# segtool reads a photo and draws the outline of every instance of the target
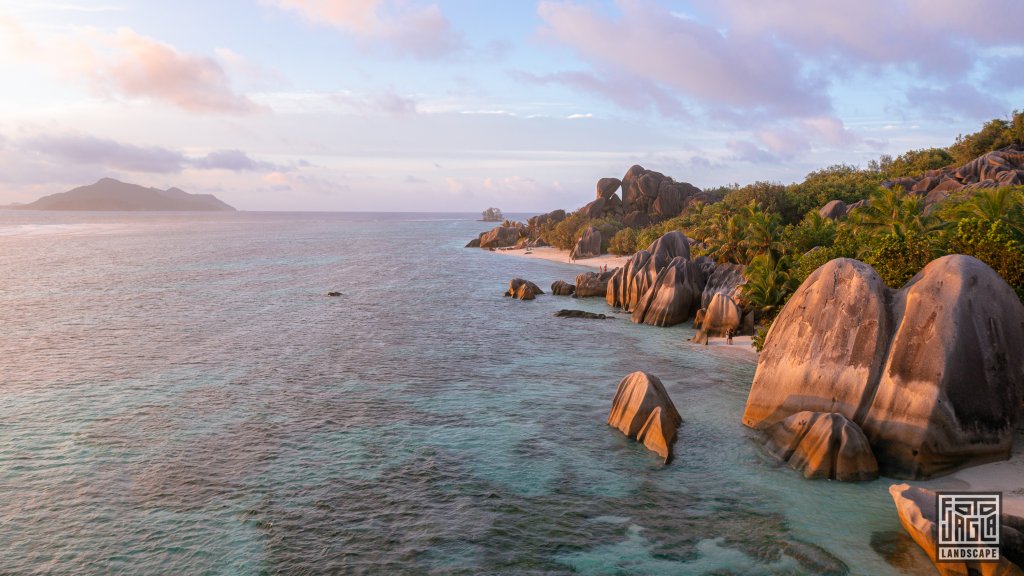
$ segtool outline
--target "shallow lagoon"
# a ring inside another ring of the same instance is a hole
[[[797,574],[846,569],[852,574],[934,573],[925,555],[904,538],[884,480],[858,485],[808,480],[769,459],[739,422],[754,362],[690,345],[686,326],[664,329],[633,325],[623,315],[604,321],[553,318],[563,306],[608,313],[604,301],[543,296],[530,303],[500,298],[510,277],[523,276],[547,288],[554,279],[575,277],[578,267],[461,248],[487,225],[464,215],[263,214],[176,215],[0,212],[0,527],[0,572],[102,572],[252,574],[268,572],[622,574]],[[674,463],[663,468],[656,457],[604,424],[616,384],[624,374],[641,369],[661,377],[684,419]]]

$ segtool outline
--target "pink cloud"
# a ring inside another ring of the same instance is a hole
[[[96,32],[92,36],[100,49],[88,65],[80,65],[78,71],[100,92],[169,103],[190,112],[246,114],[258,111],[259,107],[246,97],[233,91],[229,77],[221,66],[212,58],[185,54],[169,45],[141,35],[127,28],[123,28],[114,34]]]
[[[831,147],[840,148],[863,142],[861,137],[847,128],[839,119],[829,116],[819,116],[780,122],[754,131],[752,140],[732,140],[726,145],[733,153],[733,159],[755,163],[766,163],[788,161],[814,149]]]
[[[368,44],[381,43],[399,54],[426,59],[442,57],[458,50],[462,45],[462,36],[452,29],[451,25],[437,5],[416,6],[404,1],[370,0],[264,0],[284,10],[297,12],[313,24],[330,26],[351,34]]]
[[[28,61],[54,69],[68,81],[85,82],[99,95],[156,101],[169,104],[193,113],[215,113],[246,114],[263,110],[258,105],[232,88],[230,77],[214,58],[183,53],[170,45],[139,34],[126,27],[113,33],[91,28],[64,35],[45,35],[29,30],[12,16],[0,14],[0,43],[6,42],[6,48],[21,61]],[[244,61],[241,56],[224,49],[217,51],[236,65]]]
[[[676,16],[660,5],[646,0],[618,0],[619,15],[609,16],[594,8],[567,2],[541,2],[538,11],[545,24],[542,34],[569,47],[591,63],[599,74],[638,78],[642,83],[626,83],[630,88],[644,90],[643,82],[688,98],[710,111],[727,113],[732,110],[789,117],[828,112],[829,106],[823,84],[805,75],[797,58],[764,37],[722,33],[716,28]]]

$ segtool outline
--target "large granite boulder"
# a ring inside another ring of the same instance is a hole
[[[628,312],[633,311],[641,298],[653,285],[660,271],[675,258],[689,259],[690,251],[688,238],[682,232],[674,231],[665,234],[643,250],[634,253],[624,266],[620,267],[609,281],[606,300],[611,307],[619,307]]]
[[[622,267],[615,269],[614,273],[608,282],[606,293],[606,300],[609,306],[621,308],[625,311],[632,311],[632,306],[647,289],[646,278],[646,271],[651,256],[649,251],[642,250],[633,254]],[[638,281],[643,284],[638,286]]]
[[[628,227],[635,228],[641,228],[649,226],[652,222],[651,217],[646,212],[642,212],[638,210],[633,210],[625,215],[622,220],[623,224]]]
[[[527,221],[529,226],[532,228],[538,228],[547,224],[556,224],[566,218],[566,210],[559,209],[546,213],[532,217]]]
[[[867,439],[859,427],[840,414],[804,411],[794,414],[768,428],[766,434],[768,451],[791,467],[802,472],[806,478],[821,478],[852,482],[872,480],[878,477],[878,466]]]
[[[688,321],[699,308],[700,299],[706,279],[699,265],[683,257],[676,257],[659,271],[652,285],[640,298],[632,312],[631,318],[632,322],[658,326],[670,326]]]
[[[464,246],[467,248],[479,248],[480,246],[480,237],[477,238],[472,240]]]
[[[570,296],[575,293],[575,285],[566,282],[562,280],[556,280],[551,286],[551,293],[555,295]]]
[[[627,171],[621,180],[621,193],[624,212],[628,213],[634,210],[646,212],[634,207],[635,197],[638,193],[636,189],[636,180],[646,171],[642,166],[636,165],[632,165]]]
[[[513,297],[522,300],[533,300],[536,295],[545,294],[537,285],[529,281],[519,278],[513,278],[509,284],[509,288],[504,295],[507,297]]]
[[[600,231],[593,227],[587,227],[582,234],[576,245],[571,252],[571,257],[575,259],[589,258],[599,256],[601,253],[602,236]]]
[[[633,165],[621,179],[622,211],[625,216],[624,224],[631,227],[645,226],[651,218],[658,220],[678,216],[691,199],[701,195],[700,189],[688,183],[675,181],[659,172],[645,169],[641,166]],[[647,216],[647,223],[642,223],[642,215]]]
[[[574,297],[580,298],[585,297],[602,297],[606,296],[609,280],[614,276],[616,269],[605,272],[585,272],[576,276],[576,287]]]
[[[940,176],[926,176],[913,185],[909,191],[916,195],[921,196],[927,195],[934,187],[938,185],[941,180]]]
[[[952,255],[932,261],[900,291],[889,290],[870,266],[847,258],[830,261],[811,274],[787,303],[767,335],[743,417],[744,425],[763,430],[800,411],[838,412],[859,426],[868,438],[883,475],[919,479],[948,473],[963,467],[1009,457],[1013,432],[1020,414],[1024,385],[1024,312],[1024,307],[1011,288],[990,267],[970,256]]]
[[[707,309],[710,305],[712,300],[716,294],[724,294],[735,302],[740,302],[742,298],[742,289],[746,282],[744,275],[745,266],[738,264],[720,264],[708,266],[705,259],[701,265],[706,269],[711,268],[706,284],[701,299],[701,309]]]
[[[479,239],[479,247],[484,248],[492,248],[511,247],[519,240],[520,236],[526,230],[520,225],[515,225],[511,226],[499,226],[483,234]]]
[[[924,196],[926,205],[931,205],[943,201],[958,192],[966,192],[993,187],[1012,186],[1024,183],[1024,151],[1014,145],[987,153],[957,168],[944,168],[928,171],[922,177],[916,178],[907,177],[883,182],[882,185],[891,188],[898,186],[909,192],[919,196]]]
[[[1024,560],[1024,539],[1021,535],[1021,528],[1024,528],[1024,519],[1013,515],[1003,514],[1000,518],[1000,560],[996,562],[981,562],[973,560],[937,562],[937,498],[935,492],[919,487],[914,487],[907,484],[890,485],[889,491],[894,502],[899,519],[904,529],[929,557],[941,576],[966,576],[975,574],[983,576],[1024,576],[1020,563]]]
[[[707,308],[702,310],[702,314],[698,326],[703,333],[709,336],[725,336],[730,330],[736,333],[742,324],[743,314],[742,308],[727,294],[719,292],[714,294]]]
[[[835,220],[846,216],[848,209],[847,204],[841,200],[837,199],[829,202],[818,211],[819,217]]]
[[[677,430],[682,420],[661,381],[656,377],[641,371],[637,371],[628,375],[619,382],[607,423],[616,428],[627,436],[640,442],[663,458],[665,463],[671,462],[673,454],[673,447],[677,437]]]
[[[653,242],[646,250],[650,253],[653,260],[658,271],[675,258],[679,257],[689,259],[690,257],[690,248],[688,238],[681,231],[672,231],[663,235]]]
[[[617,178],[602,178],[597,181],[596,188],[596,199],[607,199],[613,195],[619,188],[622,182]]]

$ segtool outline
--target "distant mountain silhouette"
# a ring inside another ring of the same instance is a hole
[[[234,208],[209,194],[190,194],[174,187],[165,190],[161,190],[123,182],[109,178],[103,178],[94,184],[75,188],[69,191],[45,196],[29,204],[18,206],[19,209],[35,210],[125,211],[234,211]]]

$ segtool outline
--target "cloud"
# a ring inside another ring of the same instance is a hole
[[[1003,116],[1008,109],[1008,104],[1000,99],[980,91],[973,86],[965,83],[956,83],[943,88],[918,87],[910,89],[907,94],[907,99],[910,104],[932,114],[971,118],[978,120],[986,120]]]
[[[188,165],[197,169],[213,170],[246,171],[280,171],[285,169],[272,163],[255,160],[240,150],[215,150],[202,157],[189,160]]]
[[[789,161],[809,151],[822,147],[841,148],[864,142],[861,137],[848,129],[839,119],[829,116],[819,116],[779,122],[752,132],[753,140],[745,140],[735,139],[728,142],[727,146],[733,153],[732,159],[754,163],[772,163]]]
[[[0,14],[0,41],[7,40],[7,47],[19,60],[49,67],[71,81],[84,82],[97,94],[106,97],[120,97],[165,103],[193,113],[207,114],[211,113],[248,114],[264,110],[247,97],[234,91],[229,76],[214,58],[183,53],[170,45],[139,34],[128,28],[122,28],[113,33],[91,28],[60,35],[40,35],[28,30],[12,17]],[[229,51],[221,51],[222,58],[231,53],[235,63],[241,63],[241,57]]]
[[[83,135],[44,135],[32,138],[22,144],[29,149],[61,161],[79,164],[101,165],[109,168],[137,172],[160,173],[176,173],[182,170],[186,162],[185,156],[179,152],[160,147],[146,147],[123,144],[112,140]]]
[[[255,160],[240,150],[214,150],[203,156],[190,157],[179,151],[157,146],[140,146],[121,143],[114,140],[79,134],[41,135],[24,140],[20,145],[25,149],[61,162],[102,167],[108,169],[145,173],[179,173],[186,169],[207,170],[226,170],[235,172],[256,171],[286,171],[290,169],[272,163]]]
[[[463,36],[454,30],[437,5],[417,6],[407,1],[393,0],[264,0],[268,3],[284,10],[297,12],[313,24],[330,26],[350,34],[368,45],[382,45],[401,55],[425,59],[441,58],[462,48]]]
[[[596,94],[605,98],[625,109],[643,112],[653,109],[664,117],[688,117],[689,113],[685,110],[678,98],[654,82],[623,75],[611,75],[603,78],[591,73],[578,71],[566,71],[540,75],[522,71],[513,71],[512,76],[523,81],[541,85],[548,84],[561,84],[582,92]]]
[[[331,95],[331,99],[335,102],[350,108],[355,112],[361,115],[372,114],[383,114],[388,116],[401,117],[414,115],[418,112],[416,101],[412,98],[400,95],[391,89],[367,95],[356,94],[349,92],[344,92]]]
[[[545,24],[541,35],[568,46],[593,65],[596,75],[608,79],[621,78],[623,86],[613,92],[603,89],[604,94],[620,94],[625,90],[641,90],[652,101],[665,100],[664,94],[677,94],[691,100],[713,114],[725,115],[739,111],[745,115],[758,114],[787,117],[828,113],[830,105],[822,82],[805,74],[798,59],[766,38],[731,34],[693,20],[677,17],[658,4],[645,0],[621,0],[616,3],[619,13],[614,18],[590,7],[564,2],[542,2],[537,10]]]
[[[729,160],[754,163],[755,164],[776,163],[780,161],[779,157],[765,149],[761,148],[753,142],[748,140],[731,140],[727,142],[727,148],[732,151],[732,155]]]
[[[989,63],[989,69],[987,74],[985,83],[994,87],[1007,90],[1011,90],[1024,87],[1024,55],[1016,55],[1003,57],[993,58]]]
[[[909,66],[924,74],[949,78],[969,72],[976,63],[976,47],[1020,43],[1019,21],[1024,20],[1024,3],[1014,0],[977,0],[967,5],[957,0],[859,0],[855,2],[822,2],[818,0],[782,0],[772,3],[771,10],[764,10],[762,3],[755,0],[701,0],[699,4],[708,13],[718,16],[731,32],[738,35],[771,38],[796,50],[803,56],[821,62],[831,58],[839,59],[844,67],[863,65],[873,66],[894,64]]]
[[[98,49],[91,61],[79,66],[78,73],[88,81],[98,92],[169,103],[189,112],[247,114],[258,111],[259,107],[246,97],[235,93],[223,68],[212,58],[185,54],[169,45],[138,34],[130,29],[122,28],[112,35],[97,31],[91,35]]]

